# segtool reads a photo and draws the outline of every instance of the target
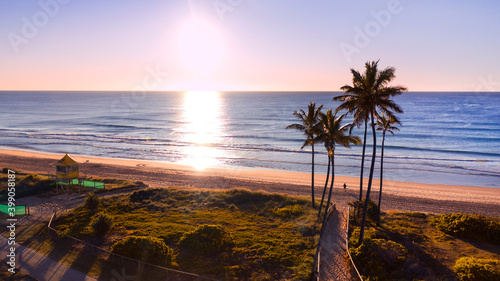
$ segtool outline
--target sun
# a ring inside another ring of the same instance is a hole
[[[177,50],[178,56],[183,66],[187,68],[193,74],[200,76],[209,76],[221,61],[224,53],[223,35],[216,27],[208,22],[198,18],[193,18],[183,23],[180,27],[177,40]]]

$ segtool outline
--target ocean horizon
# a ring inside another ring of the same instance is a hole
[[[2,109],[0,116],[0,148],[112,158],[136,159],[174,163],[192,166],[200,169],[210,168],[269,169],[309,173],[311,168],[310,146],[300,150],[304,139],[303,133],[293,130],[285,130],[286,125],[298,122],[292,114],[297,109],[306,109],[310,101],[335,109],[340,104],[331,99],[342,92],[147,92],[143,93],[75,91],[0,91]],[[404,111],[400,116],[402,123],[400,130],[386,136],[384,156],[384,179],[389,180],[452,185],[479,186],[500,188],[500,93],[482,92],[408,92],[394,98]],[[340,147],[336,148],[336,175],[359,177],[362,145],[350,149]],[[319,144],[316,148],[316,172],[326,174],[327,151]],[[372,137],[369,129],[367,140],[366,177],[370,165]],[[379,177],[381,134],[378,134],[375,178]],[[363,137],[363,126],[352,131],[355,136]],[[350,123],[352,117],[344,119]]]

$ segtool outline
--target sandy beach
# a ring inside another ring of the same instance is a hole
[[[303,173],[268,170],[228,169],[215,169],[197,170],[191,167],[169,163],[124,159],[113,159],[71,155],[80,165],[81,175],[111,178],[121,178],[141,181],[152,187],[165,187],[169,186],[224,189],[237,188],[243,188],[296,195],[310,196],[310,173]],[[435,213],[458,212],[475,213],[493,216],[500,216],[500,189],[454,185],[438,185],[384,180],[382,210],[391,210],[429,212]],[[13,150],[0,150],[0,167],[8,167],[30,172],[46,174],[53,174],[55,169],[53,164],[64,155],[60,154],[37,153]],[[333,201],[337,204],[342,204],[355,199],[359,196],[359,178],[336,176],[333,197]],[[321,197],[322,187],[325,179],[325,175],[316,175],[316,198]],[[371,198],[378,200],[379,180],[374,180]],[[348,189],[342,188],[345,182]],[[368,184],[366,178],[364,185]]]

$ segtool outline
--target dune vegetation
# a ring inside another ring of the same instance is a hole
[[[85,204],[59,217],[54,224],[59,231],[121,254],[152,263],[223,280],[307,280],[311,272],[314,252],[317,245],[319,234],[319,222],[315,211],[307,198],[236,189],[225,191],[201,190],[190,190],[174,188],[153,189],[149,188],[124,195],[119,195],[97,201],[91,196],[87,197]],[[136,249],[151,249],[142,253]],[[147,253],[152,251],[158,253],[152,256]]]
[[[380,226],[377,226],[378,217],[375,202],[368,206],[368,225],[363,243],[359,244],[360,224],[360,217],[354,218],[355,212],[352,208],[349,232],[349,250],[357,267],[366,278],[365,280],[452,280],[457,278],[462,281],[469,280],[500,280],[500,244],[498,240],[500,236],[500,219],[476,215],[456,214],[446,214],[438,215],[413,212],[413,213],[392,212],[382,213]]]

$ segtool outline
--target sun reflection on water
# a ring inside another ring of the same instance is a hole
[[[221,140],[222,132],[222,120],[221,122],[222,109],[220,93],[213,91],[192,91],[184,93],[184,101],[183,108],[185,124],[184,133],[184,142],[188,144],[185,150],[186,157],[180,163],[191,166],[200,170],[215,166],[220,163],[221,151],[217,147]]]

